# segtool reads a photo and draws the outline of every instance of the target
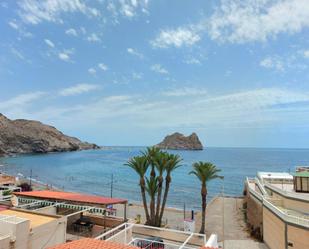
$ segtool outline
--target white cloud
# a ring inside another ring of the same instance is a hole
[[[64,32],[68,35],[74,36],[78,36],[78,34],[76,30],[72,28],[69,29]]]
[[[284,71],[284,66],[282,61],[278,58],[276,58],[266,57],[266,58],[260,61],[260,66],[261,66],[268,69],[274,69],[278,71]]]
[[[104,63],[99,63],[98,66],[101,70],[106,71],[108,70],[107,64],[106,66]]]
[[[303,53],[303,55],[305,58],[309,58],[309,50],[305,50]]]
[[[87,37],[87,40],[91,42],[97,42],[101,41],[101,40],[97,34],[93,33]]]
[[[265,41],[270,38],[274,38],[278,35],[282,33],[292,34],[298,32],[307,27],[309,27],[309,0],[250,0],[246,1],[236,0],[222,0],[220,5],[208,21],[204,25],[209,31],[210,37],[215,40],[239,43],[258,41]]]
[[[128,18],[131,18],[133,17],[138,13],[136,12],[140,10],[144,13],[148,13],[147,10],[148,4],[148,0],[121,0],[119,1],[120,5],[120,13],[124,16]],[[116,8],[114,5],[109,5],[108,8],[115,16],[115,12]]]
[[[209,92],[205,89],[201,88],[183,87],[184,88],[178,88],[165,90],[165,91],[161,93],[165,96],[171,97],[175,97],[192,96],[205,95]]]
[[[62,96],[69,96],[78,95],[84,93],[90,92],[91,91],[96,90],[100,87],[98,85],[90,84],[77,84],[77,85],[70,87],[62,89],[59,93]]]
[[[63,52],[58,53],[59,60],[60,59],[67,62],[71,61],[71,56],[74,52],[74,49],[66,49],[64,50],[63,51]]]
[[[96,74],[96,70],[93,68],[89,68],[88,71],[90,74],[95,75]]]
[[[191,46],[198,42],[201,38],[196,29],[192,27],[180,27],[176,29],[169,29],[161,30],[160,32],[155,39],[151,41],[151,45],[154,47],[161,48],[167,48],[173,46],[177,48],[184,46]]]
[[[162,74],[168,74],[168,71],[163,67],[161,67],[163,66],[159,64],[155,64],[153,65],[152,65],[150,69],[155,72]]]
[[[49,46],[53,48],[55,47],[54,43],[50,40],[48,39],[44,39],[45,43]]]
[[[136,50],[132,48],[127,48],[127,52],[132,55],[139,57],[141,59],[144,57],[143,54],[142,54]]]
[[[8,22],[9,25],[10,26],[14,29],[18,30],[19,28],[19,27],[16,22],[12,21]]]
[[[14,108],[21,106],[22,107],[33,102],[34,101],[39,99],[45,95],[45,93],[41,91],[36,91],[38,92],[27,93],[18,95],[6,101],[2,102],[0,102],[0,110],[4,110]]]
[[[64,52],[60,52],[58,55],[59,59],[63,60],[64,61],[70,61],[70,57],[69,54],[68,54]]]
[[[46,1],[36,0],[22,0],[19,4],[20,8],[18,12],[20,16],[25,23],[32,24],[38,24],[44,21],[62,23],[61,15],[67,13],[81,13],[88,16],[99,16],[100,12],[95,8],[89,7],[85,4],[83,0],[50,0]]]
[[[138,80],[142,79],[143,75],[144,74],[140,73],[133,72],[132,74],[132,78],[136,80]]]
[[[187,64],[191,64],[200,65],[201,63],[199,59],[195,58],[191,57],[193,58],[186,59],[184,62]]]

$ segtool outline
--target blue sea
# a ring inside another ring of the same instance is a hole
[[[37,181],[47,184],[69,191],[74,191],[107,196],[111,196],[111,179],[113,174],[113,196],[118,197],[125,198],[132,202],[137,202],[141,201],[138,183],[139,179],[133,170],[124,165],[129,158],[139,154],[143,147],[113,147],[100,150],[95,150],[71,152],[33,155],[26,155],[7,158],[0,158],[0,170],[12,174],[21,174],[26,177],[30,177],[30,171],[32,170],[32,177]],[[172,176],[172,184],[169,195],[168,206],[180,208],[185,204],[187,208],[200,209],[200,182],[193,176],[188,174],[192,168],[192,163],[198,161],[210,161],[223,171],[224,180],[214,180],[209,183],[208,188],[208,200],[223,191],[225,195],[237,196],[241,196],[243,191],[243,183],[246,176],[254,177],[257,171],[281,171],[294,172],[295,166],[304,165],[309,165],[309,149],[268,149],[246,148],[207,148],[202,151],[170,151],[178,154],[183,158],[182,167],[178,168]]]

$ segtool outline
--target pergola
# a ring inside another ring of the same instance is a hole
[[[28,205],[36,205],[41,203],[45,203],[47,205],[59,205],[80,210],[81,212],[86,210],[89,211],[104,213],[105,215],[106,208],[107,210],[109,205],[120,204],[124,205],[124,221],[128,220],[127,219],[126,210],[128,201],[124,199],[117,198],[113,198],[91,195],[69,192],[56,191],[46,190],[40,191],[18,192],[13,192],[23,204],[24,206]]]

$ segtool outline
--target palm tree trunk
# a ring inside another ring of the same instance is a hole
[[[201,225],[200,234],[205,234],[205,226],[206,210],[206,202],[207,190],[205,185],[203,183],[202,186],[201,194],[202,198],[202,218]]]
[[[159,180],[158,188],[157,203],[155,217],[155,225],[159,227],[160,227],[161,223],[159,219],[160,215],[161,198],[162,192],[162,185],[163,181],[161,177]]]
[[[161,225],[161,224],[164,212],[165,206],[167,201],[168,191],[169,193],[170,180],[167,178],[170,176],[167,176],[166,179],[165,189],[164,193],[163,200],[162,204],[159,218],[158,223],[160,227]]]
[[[153,197],[155,196],[151,197],[150,206],[150,225],[155,226],[155,197]]]
[[[150,221],[150,218],[148,209],[147,204],[145,187],[143,186],[141,186],[141,192],[143,203],[145,213],[146,217],[146,223],[147,225]]]

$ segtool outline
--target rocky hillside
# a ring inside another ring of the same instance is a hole
[[[162,149],[184,150],[203,150],[203,146],[198,137],[196,133],[192,133],[191,135],[187,137],[180,133],[177,132],[173,134],[166,136],[162,142],[156,145],[156,147],[158,147]]]
[[[12,154],[29,153],[44,153],[53,152],[72,151],[88,149],[98,149],[99,146],[85,142],[83,142],[76,138],[67,136],[62,133],[55,128],[41,123],[37,121],[19,119],[17,120],[10,120],[0,113],[0,156],[8,155]]]

